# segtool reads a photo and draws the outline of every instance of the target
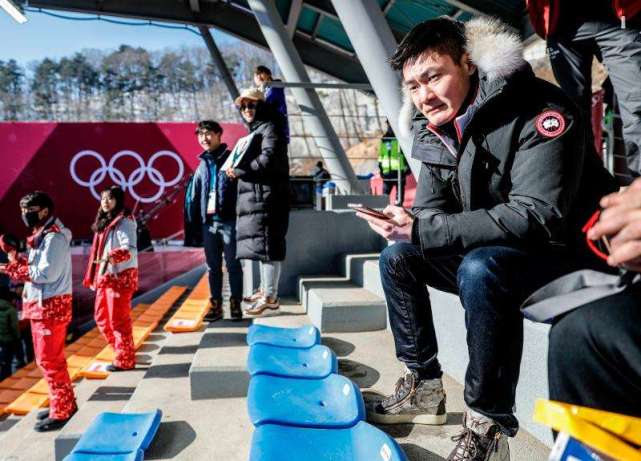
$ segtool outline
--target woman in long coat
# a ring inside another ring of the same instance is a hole
[[[237,259],[260,260],[260,289],[253,295],[244,301],[252,303],[244,312],[249,315],[260,315],[266,310],[275,310],[279,309],[278,286],[281,269],[286,253],[286,244],[285,239],[288,227],[290,204],[289,179],[289,169],[284,117],[265,101],[263,93],[259,90],[253,88],[244,91],[235,101],[250,129],[250,134],[238,141],[244,145],[243,149],[234,149],[232,155],[242,156],[237,164],[227,170],[228,176],[238,179],[237,226]]]

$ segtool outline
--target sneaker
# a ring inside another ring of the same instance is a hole
[[[205,315],[204,320],[210,322],[214,322],[222,319],[223,317],[222,300],[211,300],[210,298],[208,305],[208,313]]]
[[[242,298],[242,302],[252,304],[259,300],[259,299],[263,297],[263,293],[261,289],[257,289],[252,295],[245,297]]]
[[[256,316],[260,315],[266,310],[278,310],[280,306],[278,298],[263,297],[256,301],[254,304],[244,311],[245,315]]]
[[[441,379],[420,380],[417,371],[409,370],[397,381],[394,393],[371,405],[368,410],[367,419],[371,422],[382,424],[403,424],[408,423],[432,425],[444,425],[448,416],[445,409],[446,398]]]
[[[509,461],[510,457],[508,440],[506,435],[502,433],[499,425],[489,418],[469,410],[465,412],[463,423],[463,431],[452,438],[457,444],[447,459],[447,461]]]
[[[231,318],[233,321],[237,321],[242,320],[243,316],[243,313],[241,307],[241,301],[237,299],[231,298],[230,299],[230,312]]]
[[[48,408],[43,410],[42,410],[37,413],[37,421],[40,421],[45,419],[49,417],[50,413],[50,409]]]

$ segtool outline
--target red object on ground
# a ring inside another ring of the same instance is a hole
[[[198,156],[202,151],[194,135],[195,123],[60,123],[38,122],[2,122],[0,126],[0,150],[3,154],[0,181],[0,213],[3,230],[22,236],[28,232],[20,220],[18,201],[25,194],[34,190],[42,190],[51,195],[56,205],[56,213],[71,230],[75,238],[91,238],[91,226],[98,208],[100,190],[119,182],[126,185],[127,205],[133,208],[139,198],[138,207],[151,208],[155,200],[164,198],[174,187],[185,182],[198,163]],[[164,238],[181,230],[183,226],[182,207],[184,194],[180,192],[174,203],[162,210],[158,218],[149,223],[152,238]],[[224,130],[223,141],[231,146],[247,132],[242,124],[222,124]]]

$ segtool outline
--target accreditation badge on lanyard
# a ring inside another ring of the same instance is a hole
[[[207,209],[206,213],[209,214],[215,214],[216,212],[217,200],[217,196],[215,188],[209,192],[209,194],[207,204]]]
[[[217,180],[218,170],[214,163],[213,170],[214,171],[210,170],[210,181],[208,198],[207,203],[207,208],[206,213],[212,215],[216,213],[217,203]]]

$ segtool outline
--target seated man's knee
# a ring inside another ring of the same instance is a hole
[[[399,242],[385,248],[381,253],[379,257],[379,265],[382,274],[393,273],[397,272],[399,267],[403,266],[403,261],[412,256],[415,256],[420,249],[417,249],[417,246],[407,242]]]
[[[488,248],[479,248],[469,252],[463,259],[457,271],[457,282],[460,292],[468,289],[475,290],[487,284],[494,276],[494,262],[492,258],[493,252]]]
[[[555,323],[552,327],[549,334],[549,350],[548,354],[550,363],[554,363],[561,364],[568,360],[577,360],[577,355],[572,351],[585,349],[587,347],[586,342],[589,329],[589,323],[586,318],[585,313],[578,309],[566,315]]]

